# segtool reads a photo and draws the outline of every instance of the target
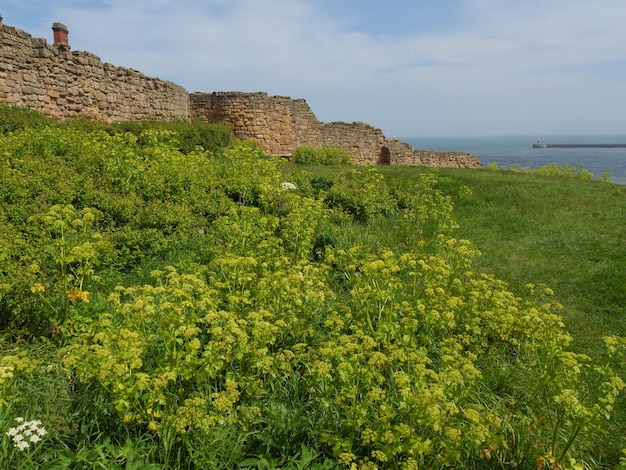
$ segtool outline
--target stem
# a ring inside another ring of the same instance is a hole
[[[556,455],[557,439],[557,434],[562,422],[565,415],[565,412],[563,411],[558,418],[558,420],[554,427],[552,438],[552,444],[551,455],[554,456]]]
[[[67,317],[68,305],[68,298],[67,293],[68,281],[65,248],[66,250],[66,241],[64,235],[64,230],[61,226],[61,244],[60,255],[61,279],[63,286],[63,290],[62,294],[63,298],[63,308],[62,317],[58,323],[63,323]]]
[[[352,405],[352,433],[351,444],[356,440],[357,422],[356,413],[357,406],[357,402],[359,394],[360,382],[361,374],[359,373],[357,377]]]
[[[366,312],[366,317],[368,325],[373,335],[374,333],[375,335],[375,329],[374,329],[370,314],[370,313],[367,309]]]
[[[577,425],[574,431],[571,435],[558,460],[560,463],[567,453],[570,447],[582,429],[581,425]]]
[[[364,304],[357,287],[357,289],[355,289],[356,293],[355,297],[361,305],[365,307],[363,310],[365,311],[365,315],[367,322],[369,328],[372,334],[375,334],[375,329],[374,329],[369,310]]]
[[[565,446],[558,461],[560,462],[565,456],[569,449],[580,432],[584,428],[579,424],[577,424],[575,429]],[[583,424],[585,426],[592,422],[598,415],[600,411],[598,411],[588,420]]]

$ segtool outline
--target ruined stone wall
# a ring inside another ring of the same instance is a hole
[[[215,92],[210,94],[204,93],[194,93],[190,95],[191,116],[201,117],[207,122],[227,122],[232,126],[235,136],[241,139],[250,139],[256,141],[269,153],[273,155],[289,156],[298,146],[320,145],[322,123],[318,120],[304,99],[294,100],[288,97],[278,96],[269,97],[267,93]]]
[[[321,126],[321,141],[316,146],[320,146],[339,147],[351,153],[354,158],[354,163],[361,164],[388,164],[382,156],[383,148],[385,144],[386,140],[382,131],[367,124],[360,122],[353,123],[335,122],[325,123]]]
[[[270,155],[290,156],[296,148],[302,146],[321,147],[325,146],[338,147],[348,151],[354,156],[354,162],[358,164],[381,164],[478,168],[482,166],[475,155],[457,152],[444,152],[416,150],[408,144],[397,140],[387,140],[382,131],[362,122],[350,123],[339,122],[323,123],[317,119],[305,100],[279,96],[270,96],[263,92],[252,93],[234,92],[216,92],[211,94],[203,93],[194,93],[190,95],[190,114],[194,117],[200,117],[209,122],[226,122],[232,125],[236,138],[256,140]]]
[[[252,93],[234,92],[215,92],[210,94],[202,93],[194,93],[190,95],[191,116],[201,117],[208,122],[228,122],[233,128],[235,136],[241,139],[250,139],[256,141],[271,155],[290,156],[297,147],[304,146],[320,147],[325,146],[341,147],[355,156],[355,163],[378,163],[378,155],[385,140],[383,132],[363,123],[354,123],[350,124],[341,122],[324,123],[319,121],[305,100],[281,96],[270,96],[263,92]]]
[[[417,150],[408,144],[394,139],[386,141],[385,146],[388,150],[389,158],[389,164],[394,165],[406,165],[436,167],[461,168],[482,168],[482,165],[476,155],[470,153],[456,152],[447,152],[427,150]]]
[[[477,157],[470,154],[415,150],[408,144],[395,140],[387,140],[382,131],[364,123],[320,122],[304,99],[293,99],[283,96],[270,96],[266,93],[219,92],[190,94],[182,87],[170,82],[148,77],[137,71],[101,62],[100,58],[88,52],[72,52],[67,42],[68,29],[60,23],[53,23],[54,44],[49,45],[45,39],[35,38],[23,31],[0,23],[0,100],[10,104],[33,108],[47,115],[63,119],[81,117],[107,121],[135,121],[149,118],[162,119],[202,117],[207,122],[228,122],[238,138],[256,140],[270,155],[289,156],[300,146],[320,147],[324,146],[339,147],[351,153],[356,163],[461,167],[481,167]]]
[[[185,89],[173,83],[146,76],[137,71],[104,63],[96,56],[87,52],[72,52],[68,44],[61,43],[50,45],[45,39],[33,38],[30,34],[10,26],[0,24],[0,100],[10,104],[34,108],[50,116],[61,118],[85,117],[108,121],[129,121],[149,118],[166,119],[177,117],[189,118],[189,95]]]

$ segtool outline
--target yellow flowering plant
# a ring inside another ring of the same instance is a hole
[[[426,174],[406,187],[391,187],[374,167],[351,169],[324,179],[297,172],[295,190],[281,187],[289,168],[250,142],[236,142],[218,155],[199,148],[182,153],[179,136],[170,131],[83,133],[72,129],[0,137],[9,157],[1,156],[0,303],[4,312],[34,312],[56,322],[62,332],[57,345],[63,368],[57,364],[48,372],[58,378],[81,430],[72,435],[62,461],[74,463],[102,443],[98,434],[106,430],[114,440],[152,449],[141,457],[164,466],[290,468],[305,461],[311,468],[402,469],[454,467],[485,468],[580,467],[590,443],[583,438],[602,428],[612,416],[623,382],[610,366],[572,350],[552,292],[545,285],[531,284],[524,295],[515,295],[504,282],[475,268],[476,249],[469,241],[456,239],[452,200],[440,189],[437,173]],[[24,391],[22,379],[35,380],[26,360],[8,348],[0,361],[0,388],[4,405]],[[41,177],[30,185],[23,183],[23,174],[59,171],[65,165],[82,178]],[[611,354],[623,352],[624,339],[612,337],[605,340]],[[131,456],[119,457],[115,465],[131,465]]]
[[[41,245],[40,257],[33,262],[41,281],[31,285],[31,292],[43,297],[54,313],[51,319],[56,325],[62,323],[67,319],[70,305],[78,302],[89,303],[90,292],[85,290],[87,282],[96,282],[100,279],[95,272],[95,267],[104,261],[106,253],[111,251],[112,247],[97,230],[98,218],[102,215],[96,210],[87,207],[79,211],[72,205],[54,205],[45,213],[29,217],[28,222],[39,227],[40,232],[38,241]]]

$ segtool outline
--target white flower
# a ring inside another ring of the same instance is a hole
[[[16,443],[15,442],[15,447],[16,447],[21,451],[22,451],[29,447],[29,443],[27,441],[23,441],[23,440]]]
[[[26,421],[22,417],[14,419],[20,425],[10,428],[6,433],[6,435],[12,438],[13,443],[21,452],[30,447],[29,441],[33,443],[40,442],[42,439],[47,433],[40,420]]]

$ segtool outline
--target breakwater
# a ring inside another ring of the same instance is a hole
[[[578,144],[557,144],[536,143],[531,147],[536,148],[626,148],[626,144],[586,144],[582,143]]]

